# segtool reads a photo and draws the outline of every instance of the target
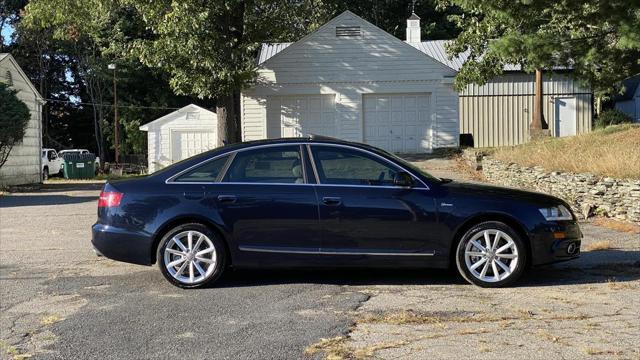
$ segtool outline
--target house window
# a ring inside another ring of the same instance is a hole
[[[336,37],[360,37],[361,35],[361,31],[360,26],[336,26]]]
[[[12,77],[12,73],[10,71],[6,71],[5,77],[6,79],[6,84],[10,86],[14,85],[13,84]]]
[[[197,120],[198,118],[198,113],[196,112],[187,112],[186,116],[186,120]]]

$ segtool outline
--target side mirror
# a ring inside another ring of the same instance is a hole
[[[405,187],[409,187],[413,186],[413,179],[411,175],[405,172],[398,172],[394,177],[394,178],[393,182],[395,186]]]

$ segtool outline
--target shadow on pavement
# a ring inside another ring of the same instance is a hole
[[[468,284],[457,273],[451,270],[423,269],[294,269],[290,270],[237,270],[227,272],[213,287],[263,286],[268,285],[298,283],[317,283],[341,285],[451,285]],[[599,283],[614,279],[618,282],[634,281],[640,279],[640,261],[628,261],[623,263],[610,263],[592,264],[588,267],[572,267],[551,265],[529,269],[513,287],[572,285]],[[613,258],[617,258],[617,253],[624,253],[626,259],[640,259],[640,251],[605,250],[599,252],[598,256],[607,257],[607,252]]]
[[[58,195],[30,195],[25,195],[13,196],[9,195],[0,197],[0,208],[7,208],[27,206],[61,205],[91,202],[97,201],[98,196],[80,196]]]

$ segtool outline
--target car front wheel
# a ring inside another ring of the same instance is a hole
[[[202,224],[193,223],[178,226],[170,231],[163,237],[158,246],[157,257],[161,271],[165,278],[174,285],[183,288],[195,288],[202,287],[213,282],[219,278],[225,268],[226,255],[224,245],[215,233]]]
[[[470,283],[483,287],[501,287],[509,285],[516,281],[522,274],[525,268],[527,255],[525,243],[513,229],[504,223],[491,221],[482,223],[474,226],[465,233],[458,245],[456,253],[456,261],[459,272]]]

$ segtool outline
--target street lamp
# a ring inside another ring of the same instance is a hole
[[[108,65],[108,69],[113,71],[113,83],[114,105],[114,134],[115,156],[115,161],[116,165],[119,165],[119,134],[118,115],[117,98],[116,75],[116,63],[112,63]]]

